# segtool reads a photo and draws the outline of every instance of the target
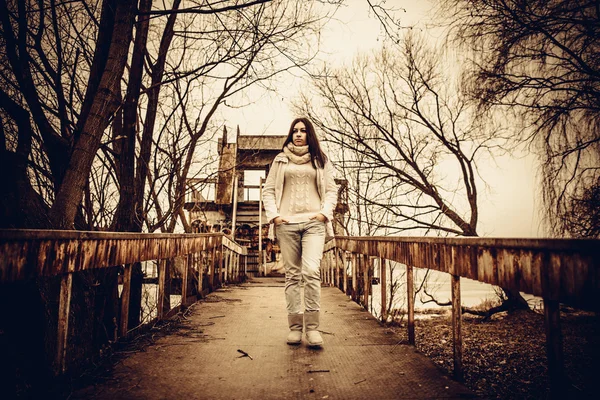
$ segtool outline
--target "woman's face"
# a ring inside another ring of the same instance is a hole
[[[306,127],[304,123],[300,121],[295,124],[293,128],[292,134],[293,144],[296,146],[304,146],[308,143],[306,138],[307,134],[306,131]]]

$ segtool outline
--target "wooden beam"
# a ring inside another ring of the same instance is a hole
[[[343,285],[343,290],[346,295],[348,295],[348,273],[347,271],[348,267],[347,263],[348,263],[346,251],[342,250],[341,249],[343,259],[342,262],[343,271],[342,269]]]
[[[379,257],[380,278],[381,300],[381,321],[386,323],[387,319],[387,314],[386,316],[387,310],[387,267],[388,261]]]
[[[357,275],[358,271],[357,264],[357,254],[355,253],[351,253],[352,279],[352,291],[351,295],[352,299],[356,302],[358,302],[358,282]]]
[[[202,296],[203,286],[203,280],[204,268],[205,262],[208,257],[208,253],[207,250],[203,250],[202,252],[198,253],[197,272],[198,276],[197,289],[198,296],[200,297]],[[206,249],[206,238],[203,244],[204,249]]]
[[[546,348],[548,363],[548,374],[550,385],[550,395],[552,399],[562,399],[567,398],[568,390],[568,382],[564,370],[562,338],[560,322],[560,303],[553,300],[544,299],[545,330],[546,334]]]
[[[123,281],[123,287],[121,295],[121,311],[120,322],[119,337],[126,337],[128,330],[128,319],[130,298],[131,286],[132,268],[132,264],[127,264],[124,266]]]
[[[59,299],[58,322],[57,343],[57,347],[55,363],[55,375],[60,375],[66,371],[69,325],[69,317],[72,288],[72,281],[73,275],[69,273],[61,276],[61,282]]]
[[[258,237],[258,266],[259,270],[258,271],[260,277],[261,273],[263,277],[266,273],[266,266],[263,266],[263,260],[262,256],[263,248],[262,241],[263,239],[262,234],[262,230],[263,220],[262,222],[263,208],[262,198],[263,196],[263,186],[264,182],[262,176],[259,181],[259,208],[258,212],[259,214]]]
[[[460,285],[460,276],[456,275],[451,275],[452,311],[453,350],[454,366],[453,371],[453,375],[456,380],[460,382],[464,381],[464,376],[462,360],[463,351],[462,340],[462,311]]]
[[[362,260],[361,265],[362,263],[363,283],[363,306],[368,312],[369,308],[369,297],[370,291],[369,268],[370,270],[369,261],[369,256],[365,255],[361,255]]]
[[[339,288],[340,288],[340,271],[339,254],[340,250],[336,248],[333,248],[332,251],[334,257],[335,277],[335,286]]]
[[[427,268],[457,275],[482,282],[524,292],[545,298],[550,298],[573,307],[591,311],[600,311],[600,240],[589,239],[518,239],[466,238],[396,237],[347,237],[337,236],[335,240],[338,247],[343,250],[381,257],[417,268]],[[457,271],[450,271],[453,262]]]
[[[164,310],[166,287],[165,289],[166,277],[166,260],[162,259],[163,260],[158,260],[158,288],[157,311],[157,316],[158,320],[162,320],[164,317]]]
[[[187,306],[188,289],[189,271],[191,267],[192,261],[192,253],[183,258],[183,269],[182,273],[181,292],[181,302],[180,306],[183,311]]]
[[[415,345],[415,337],[414,314],[414,286],[413,267],[408,264],[406,268],[407,284],[407,299],[408,321],[408,327],[407,325],[408,333],[408,338],[409,344]]]

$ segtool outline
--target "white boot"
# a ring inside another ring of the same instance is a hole
[[[290,332],[288,333],[287,340],[287,344],[293,345],[301,343],[302,336],[303,322],[303,314],[288,314],[288,320]]]
[[[319,311],[305,311],[304,316],[304,320],[307,342],[310,347],[321,347],[323,344],[323,340],[321,334],[318,329],[319,325],[320,314]]]

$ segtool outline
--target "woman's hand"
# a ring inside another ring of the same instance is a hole
[[[326,222],[327,220],[327,219],[323,214],[319,213],[312,217],[310,217],[310,220],[315,220],[315,219],[321,222]]]
[[[279,216],[273,219],[273,223],[276,225],[289,222],[289,221]]]

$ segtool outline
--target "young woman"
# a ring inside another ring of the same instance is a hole
[[[267,218],[271,223],[269,236],[273,239],[276,235],[279,244],[286,277],[285,292],[290,332],[287,337],[287,344],[299,344],[302,339],[302,330],[304,324],[308,346],[319,347],[323,345],[323,340],[319,331],[321,282],[320,265],[326,235],[333,236],[333,214],[337,201],[337,189],[334,179],[334,167],[322,151],[312,123],[306,118],[297,118],[292,123],[281,152],[274,159],[263,190],[263,201]],[[304,281],[304,305],[301,304],[301,281]]]

